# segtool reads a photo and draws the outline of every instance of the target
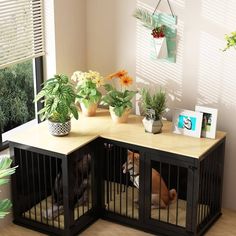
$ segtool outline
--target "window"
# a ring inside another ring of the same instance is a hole
[[[36,113],[35,106],[32,101],[34,97],[35,92],[38,92],[43,79],[42,66],[42,55],[44,55],[44,38],[43,15],[43,0],[1,0],[0,3],[0,150],[7,146],[7,137],[21,125],[30,122],[35,121]]]
[[[1,126],[0,135],[0,150],[8,146],[7,140],[10,135],[14,135],[15,132],[21,132],[25,127],[33,124],[37,122],[36,114],[39,107],[33,103],[34,95],[40,90],[40,86],[43,80],[42,62],[42,58],[38,58],[33,60],[28,60],[25,62],[14,65],[4,69],[0,69],[0,128]]]

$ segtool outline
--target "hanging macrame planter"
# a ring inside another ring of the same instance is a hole
[[[151,41],[152,45],[151,58],[154,59],[164,60],[170,62],[176,62],[176,37],[177,33],[176,29],[177,17],[173,13],[172,9],[170,5],[169,0],[167,0],[171,13],[171,15],[164,13],[156,13],[157,9],[159,5],[162,0],[159,0],[155,9],[153,13],[148,12],[147,10],[138,8],[134,13],[133,16],[140,20],[145,27],[151,30]]]

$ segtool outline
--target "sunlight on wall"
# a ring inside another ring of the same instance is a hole
[[[229,31],[235,28],[235,17],[236,7],[235,0],[229,0],[225,1],[219,0],[202,0],[202,16],[208,20],[213,22],[228,29],[229,29]]]
[[[201,32],[200,35],[199,62],[198,85],[198,95],[197,100],[198,104],[212,104],[217,103],[219,98],[219,94],[221,90],[221,82],[222,74],[221,57],[222,51],[218,50],[222,47],[221,41],[220,40],[205,32]]]
[[[177,63],[164,62],[159,60],[155,60],[151,59],[150,55],[153,46],[151,40],[152,40],[151,31],[143,26],[138,20],[137,23],[137,37],[136,60],[136,82],[138,90],[139,88],[150,86],[153,90],[161,86],[165,89],[168,95],[168,106],[173,108],[173,104],[177,101],[181,101],[182,91],[182,81],[183,73],[182,75],[183,57],[183,35],[184,25],[182,21],[178,20],[177,31]],[[139,8],[143,8],[153,13],[154,8],[138,0],[137,7]]]

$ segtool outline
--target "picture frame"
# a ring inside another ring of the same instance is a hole
[[[189,136],[200,138],[201,137],[202,125],[202,121],[203,113],[189,110],[181,109],[175,109],[174,112],[173,116],[172,129],[173,133],[186,135]]]
[[[216,135],[217,119],[218,114],[218,110],[214,108],[204,107],[206,106],[200,106],[196,105],[195,107],[195,111],[203,113],[202,128],[201,136],[207,138],[215,139]]]

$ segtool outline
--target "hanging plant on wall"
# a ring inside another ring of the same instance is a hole
[[[152,13],[144,9],[138,8],[137,8],[133,14],[133,16],[141,22],[143,26],[150,30],[151,30],[152,39],[154,47],[153,53],[156,55],[152,56],[150,56],[154,59],[166,59],[171,62],[175,62],[176,56],[176,30],[175,25],[177,21],[176,15],[175,17],[171,9],[172,16],[165,13],[155,13],[157,8],[159,4],[159,1],[154,12]]]

